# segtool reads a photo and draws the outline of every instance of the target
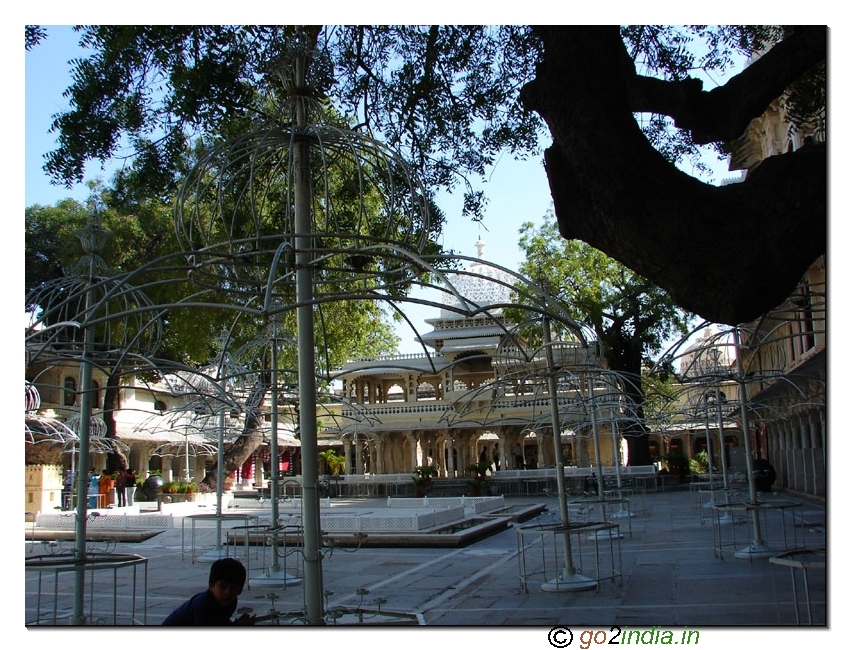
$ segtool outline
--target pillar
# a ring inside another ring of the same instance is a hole
[[[411,464],[408,470],[412,472],[416,467],[420,465],[417,446],[418,441],[413,432],[408,430],[404,432],[404,436],[410,447],[410,460]]]
[[[356,435],[354,440],[355,466],[355,474],[360,475],[364,473],[363,450],[363,443],[361,439]]]
[[[374,443],[375,450],[374,453],[374,472],[378,474],[382,474],[386,473],[384,463],[384,442],[375,438]]]
[[[172,468],[172,457],[163,456],[161,460],[162,472],[162,477],[165,482],[170,482],[174,480]]]
[[[352,465],[351,448],[352,446],[349,440],[346,439],[342,441],[343,450],[343,454],[345,458],[345,469],[344,473],[349,475],[350,471],[349,470]]]
[[[262,458],[261,454],[254,454],[254,486],[262,488],[265,480],[264,473]]]

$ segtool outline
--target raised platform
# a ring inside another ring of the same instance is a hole
[[[391,546],[395,547],[414,546],[456,547],[465,545],[505,529],[514,522],[524,521],[537,515],[545,509],[545,505],[537,504],[518,506],[507,506],[503,497],[426,497],[422,498],[388,498],[378,506],[375,501],[363,506],[351,501],[333,502],[320,513],[325,546]],[[279,542],[291,546],[301,545],[301,509],[281,508],[280,524],[285,527],[276,535]],[[256,532],[248,535],[248,544],[259,545],[268,543],[269,533]],[[245,543],[245,534],[228,532],[228,542],[240,545]]]
[[[355,499],[322,499],[320,505],[321,527],[325,546],[460,547],[504,530],[515,522],[521,522],[536,516],[547,507],[542,504],[507,505],[503,496],[490,497],[429,497],[417,498],[393,497],[365,502]],[[147,513],[129,509],[121,515],[110,511],[92,512],[86,524],[86,536],[89,541],[141,542],[177,526],[174,518],[199,513],[212,514],[210,509],[188,503],[175,505],[172,513]],[[39,514],[36,523],[25,525],[25,538],[29,541],[66,541],[75,539],[75,512]],[[279,542],[288,546],[300,546],[302,520],[300,499],[290,499],[280,504],[279,524],[284,527],[277,535]],[[270,504],[241,500],[226,512],[255,516],[259,525],[270,526]],[[264,545],[269,543],[269,533],[258,530],[247,537],[249,545]],[[227,543],[245,545],[244,532],[226,531]]]
[[[142,513],[136,508],[128,508],[121,514],[108,514],[108,510],[90,511],[86,526],[86,541],[141,542],[155,536],[163,531],[174,527],[173,517],[169,515]],[[74,540],[76,536],[76,514],[70,511],[59,513],[39,513],[35,521],[25,526],[25,538],[30,541],[63,541]]]

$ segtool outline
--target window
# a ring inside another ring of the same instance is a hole
[[[73,377],[67,376],[64,381],[64,406],[72,406],[75,404],[76,394],[76,382]]]
[[[100,408],[101,405],[100,400],[99,382],[92,380],[92,408]]]

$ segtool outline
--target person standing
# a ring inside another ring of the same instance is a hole
[[[73,491],[73,473],[69,470],[66,471],[62,486],[62,510],[71,510],[73,501],[72,497]]]
[[[103,469],[100,477],[98,481],[98,492],[99,496],[98,501],[98,507],[106,507],[110,502],[110,493],[114,486],[114,481],[106,469]]]
[[[119,469],[115,481],[115,485],[117,501],[117,507],[126,507],[126,495],[125,491],[126,481],[126,471],[123,469]]]
[[[524,469],[524,461],[523,448],[518,442],[513,449],[514,463],[515,468],[520,470]]]
[[[132,468],[128,467],[125,474],[125,498],[127,506],[134,506],[134,495],[136,487],[136,476]]]

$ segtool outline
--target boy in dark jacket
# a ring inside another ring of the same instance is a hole
[[[177,608],[163,621],[162,625],[195,626],[253,625],[256,617],[247,613],[234,620],[230,620],[237,607],[238,597],[242,592],[246,578],[246,571],[242,563],[233,558],[224,558],[214,561],[210,570],[207,590],[196,594]]]

